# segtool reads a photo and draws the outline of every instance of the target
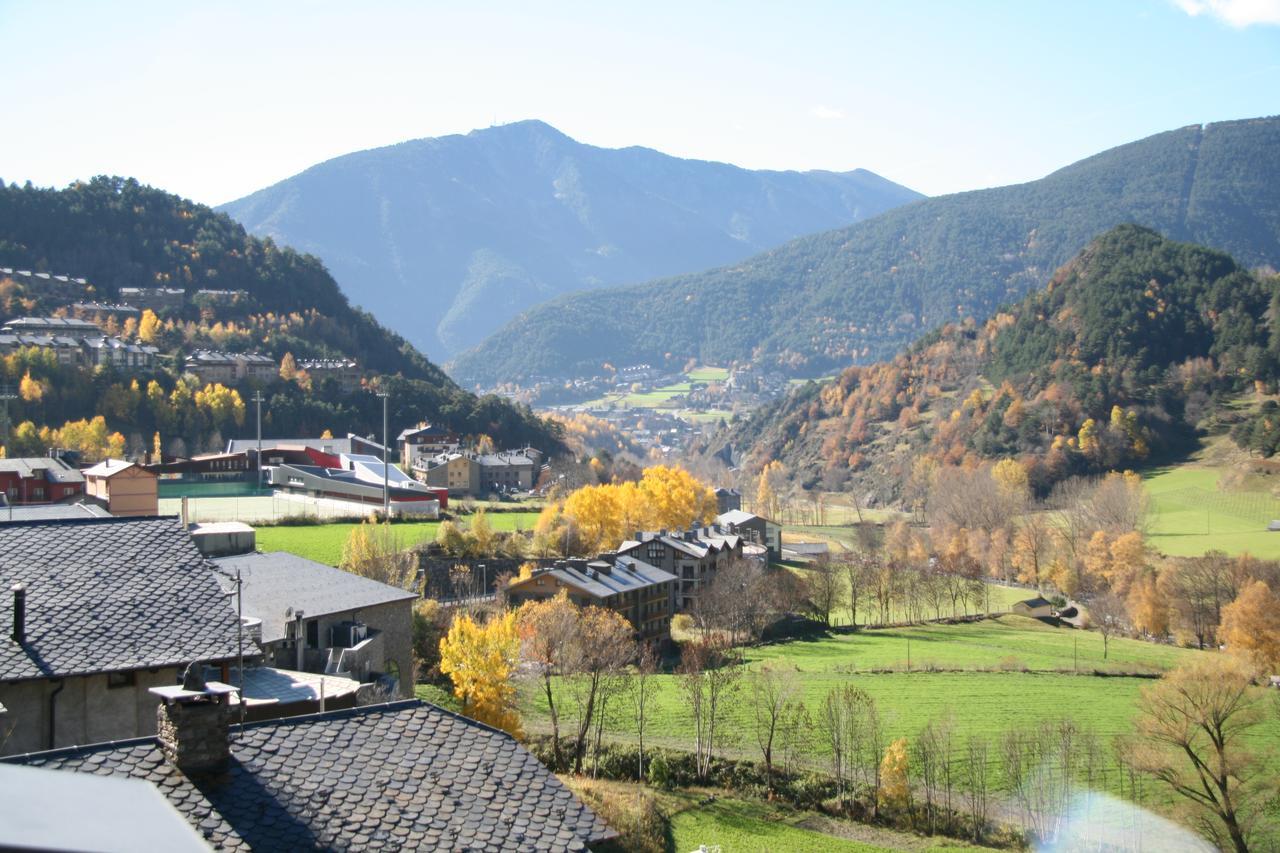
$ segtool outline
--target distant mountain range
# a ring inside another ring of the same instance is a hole
[[[348,297],[439,361],[477,344],[523,310],[565,293],[630,283],[732,263],[798,236],[852,223],[922,197],[917,193],[862,169],[846,173],[753,171],[725,164],[681,159],[640,147],[612,150],[578,143],[541,121],[525,121],[459,135],[413,141],[338,157],[220,208],[255,233],[320,257]]]
[[[682,365],[689,359],[720,365],[751,360],[808,377],[889,356],[934,326],[969,315],[980,319],[1047,282],[1052,272],[1098,235],[1121,222],[1142,224],[1174,239],[1191,241],[1229,252],[1245,267],[1280,266],[1280,118],[1263,118],[1181,128],[1115,148],[1028,183],[922,200],[838,230],[806,237],[719,269],[633,286],[568,295],[525,312],[478,347],[455,359],[450,372],[464,384],[597,373],[604,362]]]

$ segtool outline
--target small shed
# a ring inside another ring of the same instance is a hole
[[[1273,520],[1268,524],[1267,530],[1271,532],[1280,532],[1280,519]]]
[[[86,494],[114,516],[153,516],[158,514],[158,476],[135,463],[121,460],[108,459],[83,471]]]
[[[1051,602],[1038,596],[1015,603],[1011,609],[1013,613],[1038,618],[1051,617],[1053,608]]]

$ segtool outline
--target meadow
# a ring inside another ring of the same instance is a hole
[[[331,523],[303,526],[263,526],[256,529],[258,551],[284,551],[336,567],[341,560],[342,551],[351,531],[358,525],[354,523]],[[407,547],[433,540],[442,522],[436,521],[395,522],[392,528],[402,546]],[[522,511],[518,512],[493,512],[486,514],[490,524],[497,531],[524,531],[531,530],[538,516],[538,512]],[[465,516],[460,523],[466,527]]]
[[[1211,550],[1218,550],[1234,555],[1246,552],[1260,558],[1280,559],[1280,532],[1267,531],[1268,523],[1280,518],[1280,503],[1264,484],[1246,479],[1240,487],[1229,489],[1220,488],[1222,478],[1229,470],[1226,466],[1189,465],[1155,470],[1145,478],[1150,502],[1148,514],[1148,537],[1151,544],[1163,553],[1174,556],[1196,556]]]
[[[1024,617],[1006,616],[978,623],[834,634],[811,640],[792,640],[745,650],[748,669],[773,661],[796,666],[802,701],[815,717],[827,692],[850,683],[874,696],[890,737],[914,737],[928,721],[950,717],[960,738],[979,733],[996,740],[1006,731],[1067,718],[1096,735],[1107,753],[1104,785],[1115,790],[1120,782],[1107,746],[1115,736],[1131,732],[1141,689],[1153,683],[1151,678],[1094,672],[1160,673],[1202,652],[1123,639],[1112,639],[1107,661],[1102,658],[1102,639],[1096,633],[1054,628]],[[693,749],[692,723],[677,675],[659,674],[645,741],[672,748]],[[725,713],[723,754],[759,759],[752,739],[753,709],[741,682]],[[545,702],[532,682],[523,682],[520,696],[526,728],[537,733],[549,730]],[[626,705],[618,705],[605,726],[612,739],[632,741],[635,724]],[[1270,717],[1253,738],[1259,745],[1280,746],[1280,718]],[[826,749],[816,725],[808,731],[809,763],[821,767]],[[908,639],[911,659],[907,670]]]

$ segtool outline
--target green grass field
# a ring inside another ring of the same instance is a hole
[[[1220,480],[1226,468],[1214,466],[1183,466],[1154,471],[1145,479],[1150,502],[1148,518],[1149,541],[1159,550],[1172,556],[1196,556],[1211,550],[1220,550],[1233,555],[1247,552],[1257,557],[1272,559],[1280,558],[1280,532],[1270,532],[1266,529],[1271,520],[1280,519],[1280,501],[1263,488],[1219,489]]]
[[[685,374],[688,379],[693,382],[714,382],[726,380],[729,376],[729,370],[726,368],[706,366],[702,366],[694,369]]]
[[[941,853],[990,850],[950,839],[926,838],[911,833],[835,819],[800,810],[779,801],[772,802],[716,788],[661,791],[630,782],[608,781],[562,775],[561,779],[590,805],[604,800],[614,804],[628,803],[641,789],[651,794],[670,825],[666,849],[678,853],[716,847],[723,851],[783,851],[851,853]]]
[[[1214,654],[1127,640],[1112,640],[1108,662],[1102,660],[1102,639],[1095,633],[1053,628],[1023,617],[1002,617],[999,621],[949,626],[931,626],[830,636],[811,641],[797,640],[747,650],[747,665],[753,669],[768,661],[786,661],[798,667],[802,699],[815,717],[827,692],[850,682],[875,697],[890,735],[912,737],[929,721],[950,714],[961,737],[978,732],[994,738],[1013,728],[1069,718],[1097,735],[1104,748],[1115,735],[1130,733],[1140,690],[1153,682],[1149,678],[1073,674],[1073,665],[1085,673],[1095,670],[1161,671],[1195,655]],[[692,723],[676,675],[661,675],[645,739],[659,745],[687,749],[693,744]],[[743,686],[727,706],[725,753],[757,758],[751,738],[752,710]],[[521,692],[522,711],[529,731],[547,731],[545,703],[532,683],[524,683]],[[629,740],[635,723],[621,711],[607,723],[611,737]],[[1280,718],[1271,716],[1256,737],[1269,746],[1280,745]],[[816,726],[810,733],[811,759],[819,764],[825,749]],[[921,671],[930,665],[943,669],[966,668],[970,671]],[[1114,773],[1105,782],[1114,789],[1120,781]],[[909,637],[912,671],[905,670]],[[869,672],[880,668],[896,668],[891,672]]]
[[[336,565],[341,561],[342,549],[356,523],[335,523],[304,526],[258,527],[256,533],[258,551],[284,551],[330,565]],[[393,529],[401,544],[406,547],[435,539],[441,522],[424,522],[405,522],[393,524]],[[530,530],[536,521],[538,512],[524,512],[488,513],[487,517],[493,529],[501,531]],[[467,522],[465,518],[460,522],[465,529]]]

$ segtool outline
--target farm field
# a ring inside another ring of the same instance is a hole
[[[1196,556],[1211,550],[1219,550],[1234,555],[1246,552],[1261,558],[1280,559],[1280,532],[1269,532],[1266,528],[1271,521],[1280,518],[1280,501],[1263,488],[1219,489],[1220,479],[1228,469],[1221,466],[1188,465],[1154,471],[1145,480],[1150,501],[1148,520],[1149,542],[1160,551],[1173,556]]]
[[[352,529],[358,525],[352,523],[333,523],[305,526],[257,527],[257,546],[260,551],[284,551],[330,565],[337,565],[341,560],[342,550]],[[393,529],[405,547],[435,539],[441,521],[401,522],[393,525]],[[538,512],[508,512],[504,513],[489,513],[487,517],[492,527],[499,531],[530,530],[538,517]],[[464,518],[461,525],[467,525]]]
[[[687,372],[686,377],[692,382],[713,382],[726,380],[729,376],[730,371],[726,368],[707,366],[701,366]]]

